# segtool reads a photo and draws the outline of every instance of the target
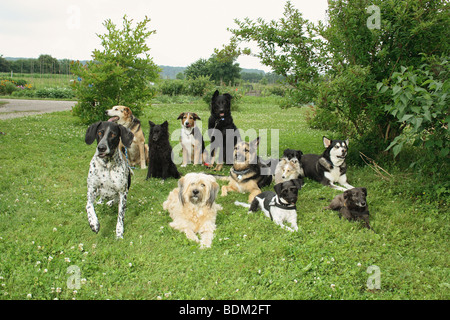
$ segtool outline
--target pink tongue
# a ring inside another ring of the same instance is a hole
[[[113,122],[119,120],[119,117],[115,116],[117,117],[113,117],[108,120],[108,122]]]

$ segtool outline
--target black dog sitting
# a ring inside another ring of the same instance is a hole
[[[221,170],[224,160],[226,164],[233,164],[233,152],[235,144],[241,140],[239,131],[234,123],[231,113],[231,102],[232,96],[227,93],[220,95],[218,90],[216,90],[213,95],[211,102],[211,114],[208,123],[208,133],[210,137],[211,144],[210,145],[210,153],[211,157],[209,165],[211,168],[214,163],[216,149],[220,151],[219,155],[218,164],[214,170]],[[231,143],[234,145],[227,145]]]
[[[150,126],[149,143],[149,164],[148,168],[147,179],[153,177],[158,177],[164,179],[171,177],[178,179],[180,175],[172,159],[172,148],[169,141],[168,123],[166,120],[162,125],[157,125],[151,121],[149,121]]]
[[[274,187],[275,192],[271,191],[265,191],[256,196],[250,205],[248,204],[236,201],[235,204],[249,208],[249,212],[255,212],[261,209],[264,214],[281,227],[292,232],[297,230],[298,232],[296,203],[298,198],[298,192],[301,188],[303,184],[303,179],[294,179],[288,181],[276,184]],[[284,224],[285,221],[291,224],[292,228]]]
[[[348,190],[343,193],[338,195],[331,201],[330,205],[323,209],[329,209],[339,211],[339,214],[345,218],[350,221],[360,220],[364,221],[365,227],[373,230],[369,223],[369,215],[368,206],[366,200],[367,192],[366,188],[353,188]]]

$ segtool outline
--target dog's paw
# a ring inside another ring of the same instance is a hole
[[[90,223],[91,230],[96,233],[98,233],[100,228],[100,225],[98,221],[97,221]]]

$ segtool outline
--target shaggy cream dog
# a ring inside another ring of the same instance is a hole
[[[213,176],[200,173],[188,173],[178,181],[178,188],[171,191],[167,199],[163,204],[163,209],[169,211],[170,217],[174,220],[168,225],[175,229],[185,233],[187,238],[200,243],[200,248],[210,248],[216,227],[215,223],[217,212],[223,208],[215,202],[219,188],[218,184]],[[200,241],[197,234],[200,234]]]

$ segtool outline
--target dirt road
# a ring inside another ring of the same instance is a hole
[[[30,100],[8,99],[0,99],[0,120],[2,120],[33,115],[53,112],[57,111],[61,111],[70,110],[75,105],[76,101],[64,101],[42,100]],[[4,105],[3,102],[8,102]]]

